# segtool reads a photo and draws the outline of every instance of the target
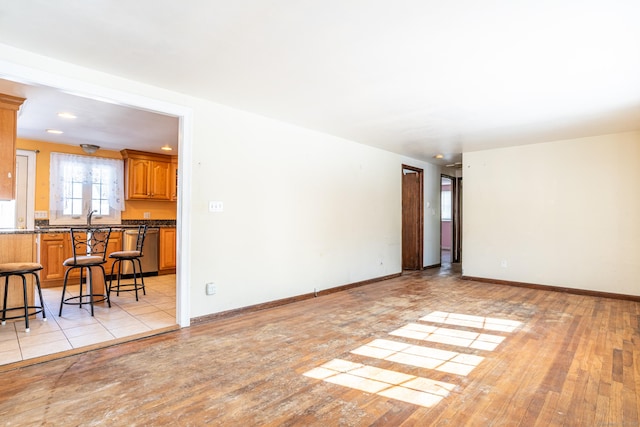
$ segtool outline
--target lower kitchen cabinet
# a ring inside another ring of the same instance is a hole
[[[69,233],[49,233],[40,235],[40,263],[43,267],[40,273],[41,287],[53,287],[62,285],[66,269],[63,265],[64,260],[71,256],[71,249]]]
[[[159,241],[159,274],[173,274],[176,270],[176,228],[160,228]]]
[[[62,286],[66,269],[62,262],[74,255],[69,232],[63,233],[44,233],[40,235],[40,263],[43,267],[40,273],[41,287],[55,287]],[[122,250],[122,232],[111,232],[107,252],[107,257],[109,253]],[[107,275],[110,274],[114,260],[107,258],[107,261],[103,266]],[[74,269],[70,274],[71,279],[79,277],[79,269]]]

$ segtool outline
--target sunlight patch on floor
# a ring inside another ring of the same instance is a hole
[[[483,350],[492,351],[506,338],[502,336],[438,327],[413,323],[411,323],[389,333],[393,335],[407,338],[469,348]]]
[[[464,377],[468,376],[486,358],[476,353],[493,351],[508,337],[482,332],[487,330],[504,333],[511,333],[521,326],[522,322],[512,320],[445,312],[435,311],[425,316],[421,317],[419,321],[466,328],[465,330],[417,323],[410,323],[388,334],[409,342],[384,339],[376,339],[351,351],[351,354],[423,369],[437,371]],[[303,374],[308,377],[366,392],[426,407],[432,407],[446,397],[457,385],[340,359],[335,359]],[[435,345],[444,345],[445,349],[412,344],[411,340],[431,342]],[[474,354],[451,350],[450,347],[458,347]]]
[[[339,359],[335,359],[304,374],[305,376],[370,393],[372,393],[421,406],[430,407],[438,403],[454,389],[456,385],[374,367]]]
[[[480,363],[484,360],[484,357],[433,348],[411,345],[399,342],[380,339],[377,339],[368,344],[351,351],[351,353],[394,362],[417,367],[425,368],[458,375],[466,376]]]
[[[522,325],[522,322],[512,320],[487,317],[454,313],[436,311],[419,319],[421,321],[467,327],[510,333]]]

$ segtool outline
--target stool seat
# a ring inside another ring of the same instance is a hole
[[[140,251],[135,250],[133,251],[120,251],[112,252],[109,256],[109,258],[134,259],[133,258],[141,257],[142,255]]]
[[[41,264],[32,262],[13,262],[9,263],[4,263],[0,264],[0,274],[7,273],[13,273],[17,274],[24,273],[29,273],[37,271],[43,269],[43,266]]]
[[[89,266],[89,265],[93,266],[98,264],[102,264],[106,263],[102,256],[97,256],[83,255],[85,256],[80,256],[68,258],[63,262],[63,266]]]
[[[30,332],[29,321],[29,316],[42,313],[43,321],[47,321],[45,312],[43,296],[42,295],[39,277],[36,272],[43,269],[42,264],[31,262],[13,262],[9,263],[0,263],[0,277],[5,277],[5,282],[1,324],[5,326],[6,320],[24,317],[25,321],[25,332]],[[16,276],[21,277],[23,288],[23,307],[17,307],[7,308],[7,300],[9,288],[9,277]],[[28,293],[26,277],[29,273],[34,276],[37,289],[40,301],[40,305],[28,305]],[[12,311],[14,310],[23,310],[24,314],[7,317],[7,311]],[[30,309],[36,310],[29,314]]]

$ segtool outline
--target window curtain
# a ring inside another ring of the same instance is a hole
[[[71,182],[87,184],[94,182],[94,173],[108,174],[106,180],[108,184],[108,196],[109,206],[116,211],[124,211],[124,171],[123,160],[97,157],[56,153],[51,153],[50,164],[50,210],[60,212],[64,211],[64,203],[71,198]]]

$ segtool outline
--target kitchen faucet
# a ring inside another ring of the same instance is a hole
[[[97,210],[93,210],[89,209],[87,215],[87,225],[91,225],[92,217],[95,212],[97,212]]]

